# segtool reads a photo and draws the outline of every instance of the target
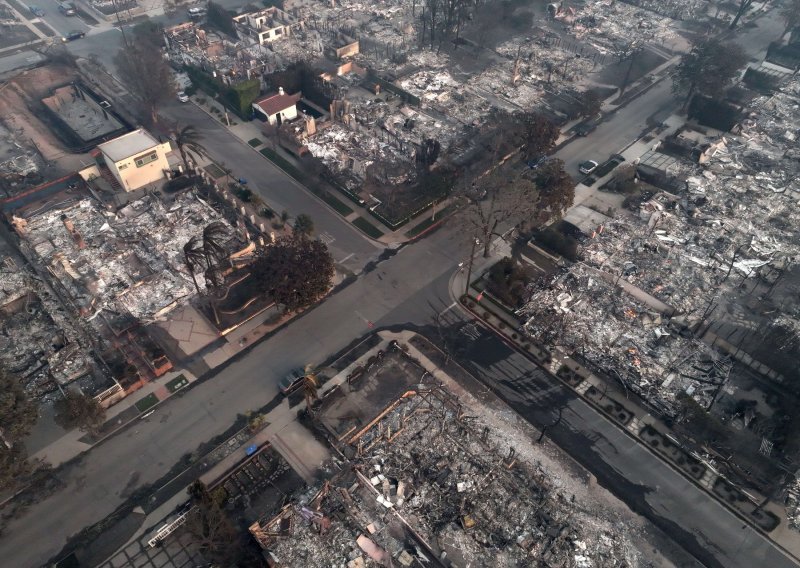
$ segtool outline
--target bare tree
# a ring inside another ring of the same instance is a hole
[[[223,506],[225,497],[224,492],[220,488],[211,493],[202,482],[197,481],[189,487],[189,493],[194,506],[188,514],[185,525],[186,529],[204,556],[215,563],[224,566],[235,566],[241,553],[236,528],[226,513]]]
[[[731,23],[728,29],[735,29],[739,22],[742,17],[747,13],[753,4],[754,0],[739,0],[738,8],[734,18]]]
[[[175,89],[172,71],[163,56],[160,48],[145,40],[140,40],[135,43],[127,45],[117,53],[114,60],[122,80],[130,90],[133,95],[140,100],[147,115],[153,124],[158,123],[158,108],[167,100],[173,97],[175,93]]]
[[[800,0],[785,0],[780,10],[780,15],[784,23],[784,30],[780,37],[782,38],[792,30],[800,25]]]
[[[491,174],[473,182],[483,190],[477,193],[471,191],[467,196],[468,204],[463,213],[466,222],[479,237],[483,246],[483,256],[488,258],[492,238],[499,235],[498,228],[510,222],[515,224],[535,215],[538,198],[538,187],[529,179],[518,175],[509,168],[497,168]]]

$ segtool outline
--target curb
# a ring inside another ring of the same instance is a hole
[[[456,301],[459,306],[482,325],[494,333],[502,341],[527,358],[553,378],[576,395],[613,425],[650,453],[675,472],[685,478],[693,485],[708,495],[717,503],[741,520],[792,561],[800,561],[800,558],[796,557],[780,543],[771,538],[768,533],[756,525],[742,513],[722,500],[711,490],[703,486],[695,479],[669,461],[660,453],[610,415],[607,411],[595,404],[582,393],[552,372],[528,353],[515,344],[500,330],[482,318],[471,309],[462,303],[460,296]],[[723,475],[718,476],[727,481]],[[486,387],[492,389],[491,384]],[[587,380],[583,378],[582,383]]]
[[[191,103],[196,107],[209,116],[222,126],[237,140],[249,148],[284,174],[296,185],[306,193],[326,208],[336,216],[341,219],[358,234],[373,243],[385,248],[387,244],[373,238],[362,231],[355,225],[347,220],[347,219],[293,176],[279,165],[271,160],[257,149],[249,144],[234,133],[230,131],[230,127],[221,122],[212,114],[190,98]],[[361,217],[360,211],[353,211],[356,213]]]

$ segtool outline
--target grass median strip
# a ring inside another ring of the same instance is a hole
[[[346,216],[354,212],[352,209],[329,192],[323,192],[320,196],[325,202],[338,212],[341,216]]]
[[[156,405],[159,401],[158,397],[153,393],[151,393],[146,396],[135,403],[136,408],[138,409],[140,413],[144,413],[151,408]]]
[[[216,164],[212,163],[204,168],[209,175],[215,179],[225,176],[225,172]]]
[[[169,381],[165,385],[169,392],[173,393],[187,385],[189,382],[187,378],[182,374]]]
[[[270,148],[263,148],[259,152],[291,176],[302,183],[303,177],[302,173],[292,164],[287,160]]]
[[[366,234],[374,239],[377,239],[384,235],[383,233],[368,221],[362,217],[359,217],[352,221],[352,223]]]
[[[457,207],[455,204],[450,204],[440,211],[437,212],[435,218],[431,218],[434,216],[430,216],[415,226],[408,230],[405,234],[406,237],[413,238],[426,230],[436,223],[441,222],[446,217],[455,211]]]

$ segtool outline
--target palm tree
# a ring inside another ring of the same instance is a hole
[[[184,259],[184,263],[191,276],[198,295],[201,293],[199,287],[195,274],[197,269],[203,265],[204,257],[203,249],[199,237],[194,236],[183,246]]]
[[[207,269],[210,269],[224,260],[227,256],[227,252],[222,244],[228,235],[228,229],[221,221],[217,221],[210,224],[204,228],[202,238],[202,250],[206,263]]]
[[[307,365],[305,369],[305,375],[303,379],[303,389],[306,405],[309,415],[313,415],[313,411],[312,406],[313,402],[319,398],[318,391],[320,384],[315,373],[310,365]]]
[[[306,214],[299,214],[295,219],[294,226],[293,228],[296,235],[301,238],[308,238],[314,233],[314,223],[310,216]]]
[[[206,150],[199,142],[200,136],[194,126],[188,125],[182,127],[178,124],[173,135],[173,140],[178,149],[187,172],[188,173],[190,169],[189,162],[189,157],[194,157],[190,154],[192,152],[201,156],[206,154]]]

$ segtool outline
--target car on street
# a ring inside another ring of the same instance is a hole
[[[30,6],[29,8],[31,13],[37,17],[41,18],[45,16],[45,14],[44,10],[36,6]]]
[[[575,132],[577,136],[585,137],[592,133],[597,128],[597,124],[593,123],[585,123],[576,127]]]
[[[186,94],[185,92],[181,91],[177,93],[177,98],[181,103],[185,103],[189,102],[189,98]]]
[[[68,42],[78,40],[76,39],[81,39],[85,37],[86,33],[81,31],[74,30],[67,33],[67,35],[62,38],[64,42]]]
[[[547,161],[548,157],[545,155],[541,155],[541,156],[527,160],[526,164],[529,169],[536,169],[540,166]]]
[[[591,160],[587,160],[580,163],[578,168],[580,173],[585,174],[590,174],[599,166],[598,162]]]
[[[76,16],[76,11],[74,5],[70,2],[61,2],[58,6],[59,11],[65,16]]]
[[[279,384],[280,390],[283,395],[287,396],[299,389],[302,385],[307,372],[302,368],[298,367],[293,369],[282,378]]]

